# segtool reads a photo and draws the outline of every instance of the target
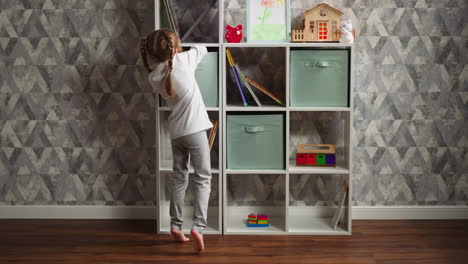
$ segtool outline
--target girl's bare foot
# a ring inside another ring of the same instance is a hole
[[[171,229],[171,233],[175,241],[181,243],[190,241],[190,239],[186,237],[185,236],[183,232],[179,230],[175,229]]]
[[[195,252],[200,253],[204,250],[204,246],[203,235],[194,229],[192,229],[191,232],[191,234],[193,238],[193,245]]]

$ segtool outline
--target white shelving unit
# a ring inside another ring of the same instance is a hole
[[[219,49],[219,106],[206,109],[212,115],[217,115],[220,121],[217,135],[218,147],[218,164],[214,166],[212,171],[218,178],[216,187],[218,195],[217,206],[210,206],[207,233],[208,234],[296,235],[351,235],[351,220],[352,199],[348,198],[344,212],[345,218],[344,225],[340,225],[336,230],[332,228],[331,219],[336,209],[335,205],[321,206],[315,206],[305,205],[295,206],[291,200],[291,181],[301,177],[318,177],[346,179],[348,183],[352,182],[352,112],[353,107],[352,96],[353,46],[339,43],[224,43],[224,8],[230,0],[218,0],[219,33],[218,43],[182,43],[185,48],[197,44]],[[349,107],[295,107],[289,106],[290,58],[290,51],[297,48],[304,49],[341,49],[349,51]],[[227,169],[226,148],[226,119],[229,112],[270,112],[283,113],[285,117],[285,168],[281,170],[233,170]],[[285,69],[284,100],[286,106],[269,105],[260,107],[254,106],[244,106],[228,103],[227,94],[229,75],[226,71],[226,48],[238,49],[249,48],[255,49],[270,48],[284,48]],[[325,113],[339,113],[342,117],[342,159],[337,161],[337,167],[308,167],[296,166],[294,160],[290,159],[290,154],[293,150],[290,144],[297,135],[293,128],[297,126],[290,116],[302,115],[313,117]],[[247,205],[230,200],[229,194],[231,189],[242,188],[242,184],[236,183],[239,179],[246,179],[252,175],[259,175],[263,177],[273,177],[283,184],[281,192],[281,201],[272,201],[273,204]],[[160,159],[163,149],[160,126],[162,119],[170,109],[166,107],[156,107],[156,114],[157,129],[158,133],[156,143],[158,147],[157,156],[158,219],[158,233],[165,233],[169,231],[168,200],[162,187],[164,177],[172,173],[170,161]],[[247,216],[250,212],[257,213],[267,213],[270,217],[270,228],[248,228],[245,223]],[[159,16],[160,0],[155,0],[155,26],[159,28]],[[191,207],[187,205],[185,227],[190,228],[191,224]],[[352,186],[349,184],[349,197],[352,197]]]

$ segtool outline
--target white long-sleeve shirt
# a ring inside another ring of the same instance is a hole
[[[195,70],[198,64],[207,53],[207,49],[202,46],[194,46],[188,51],[175,54],[173,58],[173,69],[171,73],[171,82],[175,97],[169,97],[166,91],[166,79],[169,71],[168,62],[160,63],[149,75],[148,79],[154,90],[160,94],[164,98],[171,109],[171,113],[168,117],[168,125],[170,137],[172,140],[183,136],[210,129],[213,125],[208,117],[207,111],[202,98],[201,93],[195,78]]]

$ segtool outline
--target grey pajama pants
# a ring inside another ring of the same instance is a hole
[[[207,224],[207,214],[209,197],[211,189],[211,171],[210,152],[208,143],[208,139],[206,131],[203,131],[174,139],[171,143],[174,163],[173,164],[173,176],[168,179],[170,195],[170,207],[171,229],[182,230],[183,219],[182,218],[185,193],[189,182],[189,160],[192,162],[194,170],[194,184],[195,194],[194,209],[193,224],[192,228],[202,233]]]

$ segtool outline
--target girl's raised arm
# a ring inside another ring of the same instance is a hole
[[[187,50],[188,58],[188,63],[195,71],[195,69],[198,64],[207,53],[208,52],[205,46],[198,45],[194,45],[188,52]]]

